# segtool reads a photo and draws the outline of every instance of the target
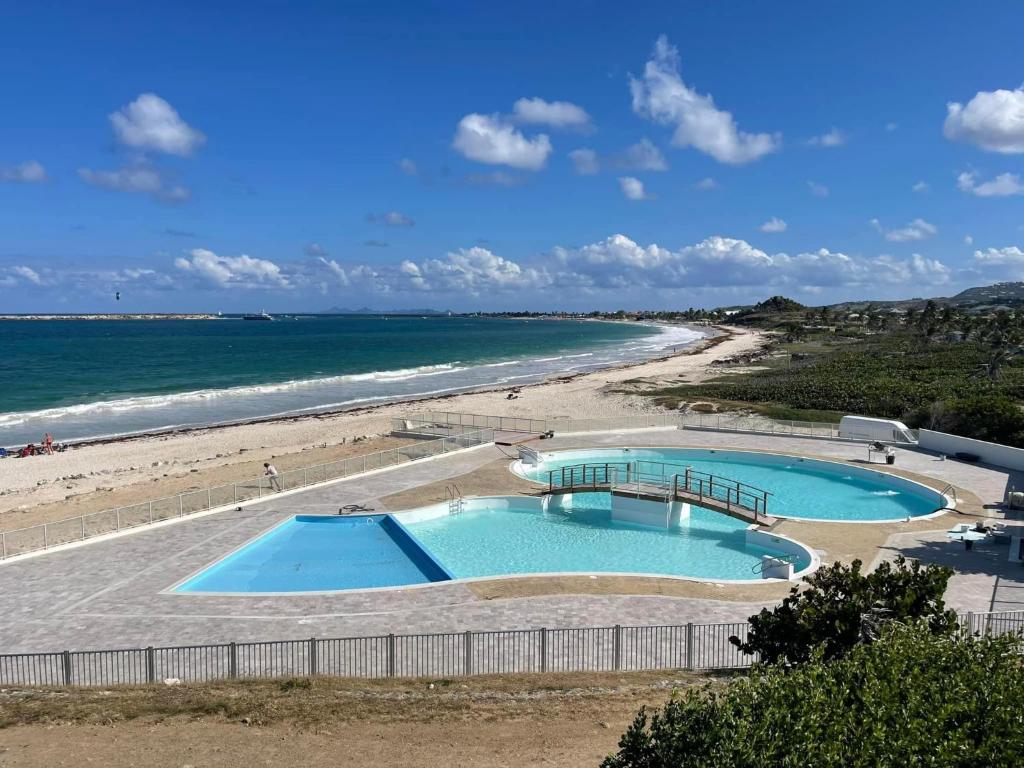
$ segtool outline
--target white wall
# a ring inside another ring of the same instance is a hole
[[[1017,470],[1024,470],[1024,449],[1015,448],[984,441],[972,439],[924,429],[919,429],[918,446],[923,449],[952,456],[959,451],[976,454],[986,463]]]

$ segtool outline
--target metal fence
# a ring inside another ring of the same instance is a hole
[[[93,686],[154,683],[172,679],[188,682],[324,675],[365,678],[408,677],[447,677],[496,674],[731,668],[747,667],[753,661],[729,643],[729,636],[746,637],[748,623],[740,623],[518,630],[399,635],[145,648],[0,655],[0,685]]]
[[[457,433],[457,430],[471,428],[489,428],[499,431],[534,433],[552,431],[559,433],[601,432],[662,427],[688,429],[813,437],[862,442],[868,441],[841,437],[838,424],[821,422],[773,420],[762,416],[732,413],[703,414],[699,413],[671,413],[588,419],[570,418],[534,419],[517,417],[428,411],[411,414],[403,419],[392,419],[392,429],[396,432],[416,432],[435,435]]]
[[[197,490],[30,527],[0,532],[0,560],[13,556],[217,508],[259,499],[268,493],[304,487],[389,467],[492,442],[494,437],[492,429],[477,429],[377,452],[297,469],[280,472],[275,478],[263,477]]]
[[[750,624],[745,622],[653,626],[623,626],[561,629],[538,629],[373,636],[90,651],[72,651],[0,655],[0,685],[97,686],[156,683],[173,678],[182,682],[310,676],[373,678],[402,677],[450,677],[494,674],[748,668],[757,658],[744,654],[728,641],[733,635],[745,641]],[[975,613],[960,617],[965,632],[995,635],[1024,631],[1024,611],[1000,613]]]

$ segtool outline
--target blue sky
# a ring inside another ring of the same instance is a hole
[[[949,294],[969,285],[1024,277],[1024,10],[1017,2],[824,4],[807,2],[515,3],[515,7],[475,3],[2,3],[6,32],[0,59],[0,311],[311,311],[333,306],[475,308],[677,308],[751,302],[779,292],[810,302]]]

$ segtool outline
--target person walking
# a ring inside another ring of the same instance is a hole
[[[53,455],[53,438],[50,433],[46,432],[44,436],[43,443],[43,449],[47,455]]]
[[[265,475],[269,478],[269,482],[272,489],[279,492],[281,491],[281,484],[279,478],[279,473],[275,466],[265,461],[264,465],[265,471]]]

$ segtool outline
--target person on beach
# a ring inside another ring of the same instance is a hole
[[[264,463],[265,475],[269,478],[269,482],[272,489],[279,492],[281,491],[281,487],[278,470],[271,463]]]
[[[44,434],[43,443],[43,449],[48,456],[53,454],[53,436],[48,432]]]

